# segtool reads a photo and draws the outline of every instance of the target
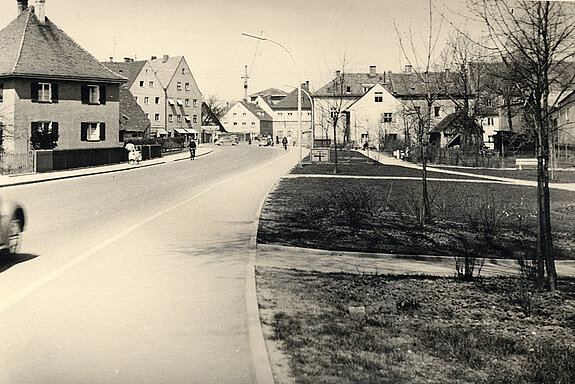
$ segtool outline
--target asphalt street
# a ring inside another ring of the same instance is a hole
[[[262,201],[276,180],[297,163],[297,152],[244,145],[217,148],[210,155],[126,171],[2,188],[1,197],[19,199],[27,209],[29,220],[20,255],[12,262],[0,264],[0,383],[254,383],[259,381],[248,308],[249,269],[252,261],[254,227]]]

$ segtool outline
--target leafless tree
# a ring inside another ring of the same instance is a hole
[[[474,3],[474,10],[488,28],[490,36],[502,61],[513,76],[509,79],[523,97],[528,115],[533,125],[538,161],[537,173],[538,189],[538,217],[537,284],[540,289],[544,287],[550,290],[555,290],[557,286],[557,276],[554,259],[550,214],[549,173],[550,147],[552,133],[551,117],[550,113],[559,97],[551,95],[554,90],[560,95],[565,92],[574,79],[573,65],[568,61],[575,55],[573,48],[575,25],[575,16],[573,4],[567,2],[527,1],[479,0]]]
[[[401,49],[405,58],[413,70],[416,78],[419,83],[423,85],[424,91],[423,100],[424,98],[424,111],[412,100],[414,111],[413,116],[417,122],[417,141],[420,148],[422,165],[422,207],[420,217],[420,223],[424,225],[431,222],[432,216],[428,189],[427,172],[429,137],[431,126],[431,115],[433,105],[441,94],[443,93],[440,89],[446,85],[442,82],[438,82],[436,76],[432,72],[432,62],[438,37],[438,31],[434,29],[434,24],[431,0],[429,0],[429,28],[425,37],[425,55],[420,57],[416,48],[413,35],[411,33],[406,37],[401,33],[396,25],[395,27]]]

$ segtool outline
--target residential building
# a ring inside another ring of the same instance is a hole
[[[274,88],[270,88],[265,90],[254,93],[249,96],[249,101],[254,103],[258,97],[262,97],[266,99],[271,103],[274,104],[279,101],[283,99],[287,96],[287,92],[280,89]]]
[[[434,127],[444,118],[462,108],[466,95],[462,90],[460,81],[448,71],[428,73],[423,76],[415,71],[408,65],[402,73],[383,72],[378,74],[375,66],[370,66],[368,73],[345,73],[337,70],[335,77],[313,94],[314,104],[315,138],[333,140],[333,124],[337,121],[337,142],[346,142],[356,146],[362,145],[368,139],[369,145],[377,147],[390,141],[412,140],[417,126],[417,121],[422,119],[429,106],[431,108],[430,127]],[[469,93],[468,98],[473,97]]]
[[[120,129],[120,141],[124,142],[129,139],[138,138],[148,138],[150,135],[151,124],[144,111],[136,101],[134,96],[130,91],[127,85],[125,84],[120,87],[120,115],[119,119]]]
[[[268,104],[273,113],[273,137],[280,141],[284,137],[296,140],[299,136],[298,101],[298,89],[296,88],[282,99],[274,103]],[[302,84],[301,103],[302,144],[310,142],[311,138],[312,116],[312,98],[309,89],[309,83]]]
[[[36,0],[34,6],[28,6],[28,0],[17,0],[19,15],[0,31],[0,120],[2,131],[2,148],[5,153],[27,153],[31,147],[35,149],[52,149],[111,150],[115,151],[123,146],[119,139],[119,99],[120,87],[127,79],[110,71],[47,18],[44,0]]]
[[[227,132],[241,135],[243,139],[247,140],[262,136],[271,136],[273,133],[273,118],[264,110],[254,103],[250,103],[243,101],[239,101],[232,106],[221,119],[224,128]]]
[[[184,136],[190,139],[199,139],[202,122],[202,94],[184,57],[182,56],[171,57],[165,54],[162,58],[152,57],[149,63],[163,87],[165,100],[166,100],[164,114],[168,117],[164,127],[169,136]]]
[[[142,110],[149,123],[151,136],[167,136],[168,132],[165,130],[166,124],[166,104],[165,93],[161,83],[150,64],[147,60],[141,61],[135,61],[130,58],[124,58],[124,62],[115,62],[111,61],[102,63],[108,68],[118,74],[127,77],[128,81],[126,87],[133,96],[135,100]]]
[[[562,149],[573,151],[575,150],[575,91],[574,91],[567,94],[563,99],[558,102],[557,108],[553,111],[552,116],[556,129],[555,141],[560,151]]]

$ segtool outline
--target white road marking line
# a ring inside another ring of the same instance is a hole
[[[285,154],[277,158],[256,168],[238,175],[225,179],[211,186],[191,197],[161,211],[147,218],[115,235],[103,242],[80,254],[51,272],[43,277],[28,285],[0,302],[0,313],[3,313],[7,309],[21,300],[28,296],[41,287],[54,280],[78,264],[110,245],[159,217],[184,205],[217,187],[228,182],[241,178],[251,173],[255,172],[272,164],[285,156]]]

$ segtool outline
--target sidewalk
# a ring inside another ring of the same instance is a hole
[[[480,179],[484,179],[493,181],[502,182],[525,186],[536,187],[537,185],[537,181],[533,181],[487,175],[483,175],[472,173],[468,173],[464,171],[457,171],[446,169],[439,167],[428,166],[426,170],[430,171],[463,176],[474,177]],[[415,169],[422,169],[421,165],[399,160],[388,155],[372,151],[367,154],[366,151],[360,151],[370,158],[383,164],[400,166]],[[550,183],[549,188],[571,191],[575,191],[575,183]]]
[[[117,164],[98,166],[68,170],[57,171],[42,173],[34,173],[10,175],[4,175],[0,176],[0,188],[4,187],[29,184],[63,179],[125,171],[158,165],[182,160],[189,159],[189,152],[187,150],[173,154],[169,154],[159,158],[142,161],[138,164],[131,164],[127,162]],[[198,157],[211,153],[213,148],[199,146],[196,151],[196,157]]]

